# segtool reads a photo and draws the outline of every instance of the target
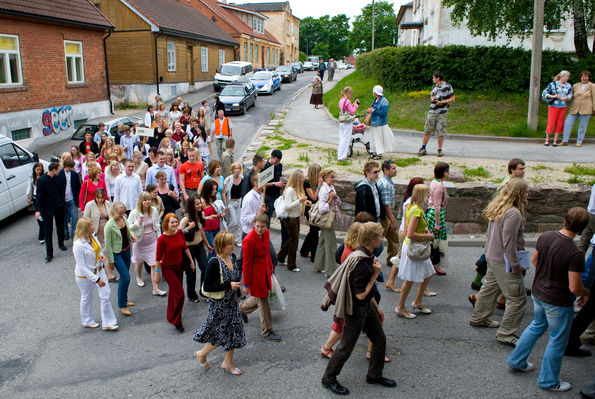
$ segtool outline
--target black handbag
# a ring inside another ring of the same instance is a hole
[[[436,265],[440,263],[440,257],[439,244],[437,245],[431,245],[431,250],[430,259],[432,263],[432,265]],[[439,240],[436,241],[439,243]]]

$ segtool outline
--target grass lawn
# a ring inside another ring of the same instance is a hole
[[[521,137],[544,137],[547,120],[547,105],[540,101],[538,131],[534,132],[528,129],[526,125],[527,111],[527,94],[464,92],[459,91],[454,87],[456,99],[449,110],[447,134],[462,134]],[[385,96],[390,104],[388,119],[389,127],[397,129],[410,129],[422,132],[430,102],[431,81],[427,90],[412,92],[395,92],[385,89]],[[357,70],[342,79],[332,90],[323,95],[324,104],[337,119],[339,113],[338,102],[341,97],[341,90],[346,86],[352,86],[354,93],[352,99],[359,97],[361,104],[357,114],[363,114],[373,99],[372,88],[377,82],[364,76]],[[586,137],[595,137],[595,123],[591,122],[587,129]],[[576,139],[577,122],[572,132],[571,139]]]

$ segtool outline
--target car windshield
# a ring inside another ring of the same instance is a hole
[[[223,96],[243,96],[244,94],[244,87],[240,86],[226,86],[222,91],[220,95]]]
[[[271,73],[269,72],[259,71],[261,72],[257,72],[253,75],[253,79],[256,80],[270,80],[271,78]]]
[[[94,134],[98,129],[97,125],[85,124],[83,124],[76,130],[71,139],[74,140],[84,140],[84,136],[87,131],[90,131],[94,136]]]
[[[241,70],[242,69],[238,66],[224,65],[221,67],[220,74],[225,75],[239,75]]]
[[[276,69],[277,72],[291,72],[291,68],[288,66],[281,66]]]

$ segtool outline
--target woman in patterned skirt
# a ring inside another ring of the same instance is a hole
[[[194,340],[206,344],[201,350],[194,353],[201,367],[211,367],[207,360],[207,355],[221,345],[226,353],[221,368],[235,375],[239,375],[243,372],[233,364],[233,358],[234,350],[246,346],[245,333],[238,302],[238,291],[240,287],[241,267],[236,264],[236,259],[233,253],[234,247],[234,235],[227,231],[221,231],[215,236],[214,245],[217,256],[210,259],[206,270],[203,288],[204,292],[215,293],[223,291],[224,295],[222,299],[209,299],[209,307],[207,321],[194,333]]]
[[[449,164],[444,162],[439,162],[435,165],[434,172],[434,178],[430,184],[430,189],[428,207],[426,214],[428,229],[433,232],[435,237],[434,246],[438,240],[438,247],[440,254],[440,258],[439,263],[433,265],[437,275],[446,275],[444,268],[448,266],[447,255],[448,248],[447,235],[447,231],[445,223],[445,215],[447,203],[447,194],[444,186],[442,180],[449,177]]]

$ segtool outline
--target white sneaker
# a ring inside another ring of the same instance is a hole
[[[139,281],[138,279],[136,282],[139,287],[143,287],[145,286],[145,282],[142,280]]]
[[[115,331],[120,327],[117,325],[112,325],[114,326],[109,326],[101,328],[105,331]]]
[[[294,272],[301,272],[301,269],[297,267],[293,268],[295,269],[289,269],[289,271]]]
[[[527,366],[523,369],[513,368],[509,368],[513,371],[525,372],[529,372],[535,369],[535,367],[533,363],[527,361]]]
[[[560,380],[558,384],[555,386],[548,388],[549,391],[559,392],[563,392],[568,391],[571,389],[571,384],[565,381]]]
[[[163,296],[167,294],[167,291],[158,290],[156,291],[152,291],[152,294],[155,296]]]

